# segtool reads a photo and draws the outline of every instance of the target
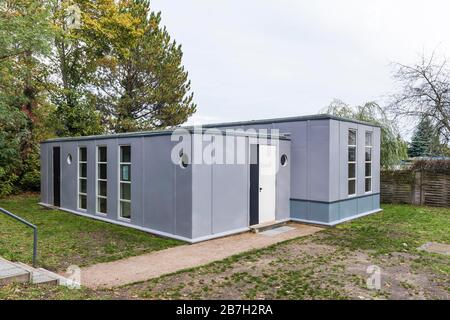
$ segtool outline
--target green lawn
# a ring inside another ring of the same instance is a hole
[[[181,242],[155,236],[136,230],[70,214],[59,210],[49,210],[38,205],[38,195],[22,195],[0,200],[0,207],[20,216],[36,225],[39,233],[38,250],[39,266],[56,271],[64,271],[68,266],[73,264],[81,266],[91,265],[96,263],[110,261],[163,249],[181,244]],[[0,256],[10,260],[31,263],[32,255],[32,230],[0,212]]]
[[[423,243],[431,241],[450,244],[450,210],[443,208],[416,207],[405,205],[383,205],[385,211],[331,228],[311,236],[292,240],[263,249],[242,254],[205,266],[172,274],[148,281],[107,290],[69,290],[65,288],[34,287],[29,285],[12,285],[0,289],[0,299],[157,299],[224,299],[433,299],[450,299],[450,257],[416,250]],[[382,274],[380,291],[366,288],[367,268],[371,264],[381,268]]]

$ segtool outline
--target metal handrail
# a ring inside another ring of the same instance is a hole
[[[33,267],[37,267],[37,250],[38,232],[37,227],[24,219],[2,208],[0,208],[0,212],[1,212],[20,222],[33,229],[34,234],[33,253]]]

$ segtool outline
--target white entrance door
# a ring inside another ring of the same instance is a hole
[[[259,145],[259,223],[275,221],[275,210],[276,188],[276,175],[277,153],[276,146],[266,145]]]

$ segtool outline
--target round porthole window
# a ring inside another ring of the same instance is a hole
[[[282,166],[286,166],[288,162],[288,158],[286,154],[283,154],[281,157],[280,161]]]
[[[187,168],[189,163],[189,157],[185,154],[181,154],[180,159],[181,157],[180,165],[183,169]]]
[[[72,162],[72,155],[70,154],[69,153],[66,160],[68,165],[69,163],[69,166]]]

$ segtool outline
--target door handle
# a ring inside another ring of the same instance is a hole
[[[261,186],[259,189],[260,193],[261,192],[263,188]]]

